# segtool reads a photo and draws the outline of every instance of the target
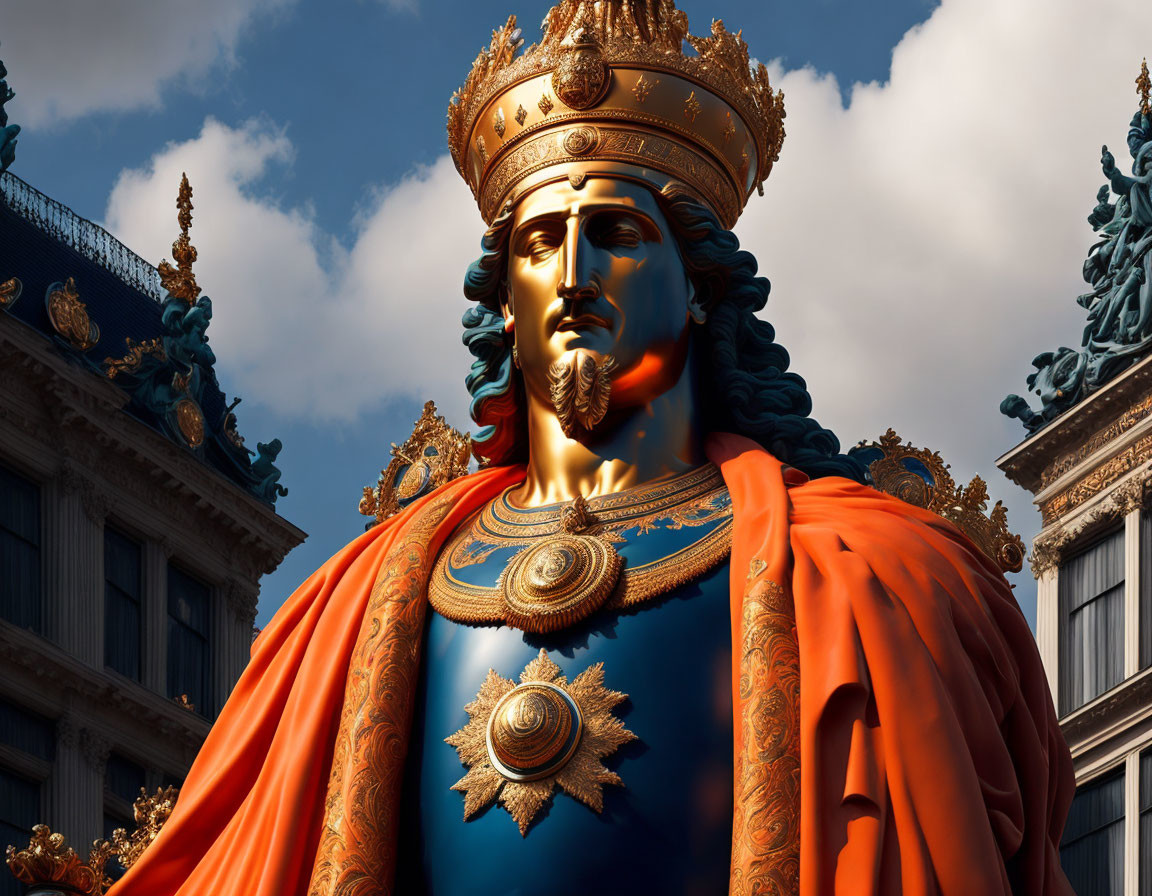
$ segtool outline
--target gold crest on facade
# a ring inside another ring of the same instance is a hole
[[[81,300],[73,278],[69,277],[64,283],[54,283],[48,289],[46,299],[46,307],[50,322],[57,333],[74,348],[80,351],[86,351],[96,345],[100,338],[100,330],[96,323],[90,318],[85,305]]]

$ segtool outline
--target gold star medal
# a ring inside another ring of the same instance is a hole
[[[569,682],[542,648],[538,656],[524,668],[518,685],[490,670],[474,701],[464,706],[471,720],[445,741],[456,749],[468,772],[451,788],[465,794],[465,821],[498,799],[515,820],[523,837],[541,808],[550,800],[555,786],[599,813],[603,805],[602,785],[623,785],[621,779],[600,762],[623,744],[636,738],[611,711],[628,696],[603,687],[603,663],[596,663]]]

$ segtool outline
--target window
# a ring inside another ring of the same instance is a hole
[[[41,533],[40,490],[36,484],[7,469],[0,467],[0,616],[17,625],[39,632],[43,631],[43,613],[41,595],[41,564],[40,555]]]
[[[134,680],[141,680],[141,548],[139,544],[116,531],[106,527],[104,535],[105,615],[104,658],[105,665]]]
[[[1120,896],[1123,891],[1124,810],[1124,776],[1122,767],[1118,772],[1085,784],[1078,789],[1069,813],[1060,848],[1062,866],[1078,896]]]
[[[168,641],[167,674],[168,696],[175,698],[185,695],[202,715],[211,717],[213,709],[210,698],[209,669],[209,642],[210,592],[209,587],[171,564],[168,569]]]
[[[1063,564],[1059,572],[1059,602],[1063,627],[1060,640],[1059,679],[1058,688],[1061,715],[1069,713],[1119,683],[1123,679],[1124,583],[1124,531],[1119,530]]]
[[[115,829],[123,827],[130,835],[135,827],[132,805],[140,796],[145,784],[146,773],[143,767],[113,752],[108,758],[105,774],[104,838],[110,840]],[[118,880],[127,870],[114,858],[106,868],[106,873],[114,880]]]
[[[13,705],[0,701],[0,742],[19,752],[23,767],[19,770],[0,766],[0,850],[9,845],[26,846],[30,838],[32,826],[44,820],[42,801],[43,779],[47,777],[55,750],[55,731],[52,721]],[[0,874],[0,896],[20,896],[24,886],[8,873]]]
[[[1152,896],[1152,749],[1143,752],[1140,757],[1139,808],[1139,896]]]

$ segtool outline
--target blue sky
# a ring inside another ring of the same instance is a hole
[[[215,302],[211,337],[224,390],[241,395],[240,428],[250,442],[279,436],[287,495],[277,506],[310,536],[263,585],[257,624],[264,624],[297,583],[363,527],[357,497],[388,461],[388,444],[405,439],[424,399],[433,397],[463,429],[466,356],[458,346],[461,278],[483,231],[467,192],[445,160],[444,109],[490,31],[515,11],[531,42],[549,4],[392,0],[207,0],[195,5],[111,0],[95,12],[79,0],[0,0],[0,50],[17,96],[7,109],[24,127],[13,173],[111,230],[155,263],[176,234],[173,205],[180,169],[193,184],[200,283]],[[994,472],[993,461],[1024,434],[996,412],[1003,393],[1021,390],[1031,355],[1078,336],[1078,267],[1092,235],[1082,220],[1094,202],[1099,144],[1122,146],[1139,58],[1151,49],[1152,13],[1138,0],[1105,0],[1091,9],[1069,0],[943,0],[757,2],[683,0],[696,34],[716,16],[743,34],[787,94],[789,138],[764,200],[754,200],[737,231],[775,285],[768,312],[815,395],[816,415],[848,444],[895,426],[903,436],[941,451],[960,480],[980,471],[1009,505],[1011,523],[1030,538],[1039,526],[1026,495]],[[1021,605],[1034,618],[1034,584],[1027,573],[1015,579]]]

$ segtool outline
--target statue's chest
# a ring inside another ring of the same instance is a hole
[[[505,625],[468,625],[430,612],[407,770],[401,893],[541,894],[725,892],[727,888],[732,808],[731,660],[728,563],[724,557],[631,608],[602,608],[580,623],[552,634],[529,634]],[[494,552],[465,568],[474,587],[493,588],[508,559]],[[654,561],[661,547],[641,543],[663,527],[649,526],[618,545],[628,559]],[[604,740],[602,732],[623,727],[636,737]],[[698,543],[713,525],[703,524],[680,550]],[[602,663],[602,680],[585,671]],[[567,723],[570,703],[580,707]],[[522,678],[548,680],[527,686]]]

